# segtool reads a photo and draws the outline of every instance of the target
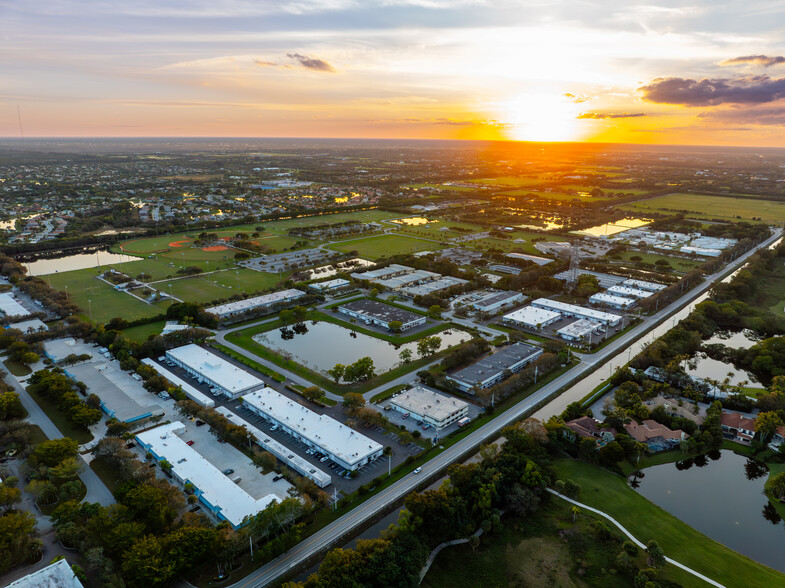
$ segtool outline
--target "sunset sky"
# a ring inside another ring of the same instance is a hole
[[[166,136],[351,137],[601,141],[643,143],[785,146],[785,8],[776,0],[661,2],[510,0],[300,0],[292,2],[261,0],[48,0],[0,2],[0,136],[20,137],[18,107],[25,136]]]

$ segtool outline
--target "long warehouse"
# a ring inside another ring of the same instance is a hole
[[[234,365],[213,353],[195,344],[189,344],[166,351],[165,357],[172,362],[194,376],[199,382],[207,382],[215,392],[233,399],[239,396],[264,386],[264,382],[250,373]]]
[[[242,402],[248,409],[280,427],[284,431],[309,446],[315,448],[333,461],[346,469],[354,471],[382,455],[383,449],[382,445],[355,431],[349,427],[326,415],[320,415],[284,396],[271,388],[267,387],[241,397]]]
[[[305,292],[295,289],[285,290],[232,302],[208,308],[204,311],[216,316],[220,319],[224,319],[232,317],[257,308],[267,307],[277,304],[287,303],[305,296]]]
[[[210,408],[216,406],[213,400],[185,381],[162,366],[154,362],[148,358],[144,358],[142,363],[152,368],[161,376],[175,386],[179,386],[188,398],[202,406]]]
[[[607,325],[614,326],[618,325],[622,320],[621,316],[570,304],[544,298],[539,298],[531,302],[532,306],[558,312],[568,316],[593,320]]]
[[[331,483],[331,478],[328,474],[317,468],[285,446],[273,439],[267,434],[225,407],[219,407],[215,410],[224,416],[232,423],[244,428],[255,437],[256,443],[261,447],[272,454],[278,459],[305,477],[311,480],[322,489]]]

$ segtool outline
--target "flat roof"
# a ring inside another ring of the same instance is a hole
[[[163,407],[154,401],[154,396],[143,387],[140,383],[125,372],[108,362],[90,362],[73,365],[63,369],[66,374],[86,385],[89,393],[94,393],[99,397],[107,412],[111,412],[120,421],[127,422],[153,415],[163,413]]]
[[[377,280],[399,273],[408,273],[414,271],[413,267],[397,264],[391,264],[383,268],[380,268],[363,272],[352,273],[351,276],[356,279]]]
[[[77,578],[70,565],[66,559],[61,559],[35,572],[33,572],[11,583],[6,585],[6,588],[83,588],[83,584]]]
[[[29,311],[16,300],[10,292],[0,293],[0,312],[2,312],[3,316],[20,316],[25,317],[33,313]]]
[[[305,293],[300,290],[294,289],[289,289],[280,291],[228,303],[208,308],[204,311],[221,316],[240,312],[251,309],[305,296]]]
[[[241,397],[242,401],[273,418],[306,439],[348,464],[353,464],[383,449],[382,445],[332,418],[326,415],[320,415],[284,396],[271,388],[267,387]]]
[[[507,253],[506,256],[508,257],[520,259],[530,261],[536,264],[541,266],[546,265],[554,261],[552,259],[539,256],[517,253]]]
[[[468,407],[467,402],[417,386],[394,396],[390,402],[399,406],[404,409],[429,418],[437,422],[445,420],[456,413]]]
[[[233,482],[206,459],[179,437],[176,433],[185,430],[185,425],[178,420],[138,434],[136,438],[160,457],[167,460],[172,465],[172,470],[180,480],[189,481],[196,486],[209,503],[220,508],[220,513],[235,527],[240,526],[246,516],[253,516],[277,500],[275,494],[269,494],[259,499],[255,499]]]
[[[614,322],[622,319],[621,316],[613,314],[566,303],[545,298],[538,298],[531,303],[535,305],[560,312],[578,314],[587,318],[591,318],[597,320]]]
[[[592,295],[589,299],[590,302],[598,302],[625,307],[630,306],[636,302],[634,299],[624,297],[606,293],[599,293]]]
[[[234,394],[264,385],[263,381],[250,373],[234,365],[213,353],[195,344],[189,344],[166,351],[167,354],[196,372],[208,378],[226,390]]]
[[[44,322],[37,318],[17,322],[12,324],[7,328],[11,328],[20,330],[24,333],[31,329],[34,332],[41,330],[48,331],[49,329],[47,325]]]
[[[640,299],[649,297],[653,295],[653,292],[622,285],[616,285],[607,289],[607,293],[620,296],[638,298]]]
[[[151,367],[160,375],[174,385],[179,386],[188,397],[203,406],[212,407],[216,404],[212,399],[184,380],[164,367],[148,358],[143,358],[142,363]]]
[[[524,297],[520,292],[505,291],[503,292],[491,293],[485,296],[481,299],[473,303],[473,307],[487,307],[507,301],[512,299],[519,298],[523,299]]]
[[[318,290],[326,289],[335,288],[341,287],[350,284],[349,280],[341,278],[337,278],[331,280],[315,283],[310,284],[309,287]]]
[[[542,353],[542,349],[522,342],[517,342],[513,344],[503,347],[496,352],[460,370],[452,375],[452,379],[459,380],[472,384],[478,384],[512,367],[519,362],[533,357]]]
[[[423,317],[413,312],[392,306],[373,300],[362,299],[345,303],[338,308],[340,309],[346,309],[359,314],[364,315],[386,322],[399,321],[404,324],[408,323]]]
[[[518,322],[535,327],[538,324],[546,324],[562,316],[559,312],[531,306],[527,306],[508,314],[504,315],[503,319]]]
[[[601,325],[598,323],[588,319],[580,319],[576,321],[558,330],[557,329],[557,334],[581,338],[595,331]]]
[[[311,478],[321,487],[325,487],[331,483],[331,476],[313,465],[270,436],[227,408],[220,406],[215,409],[232,423],[245,428],[247,432],[253,435],[259,444],[282,461],[295,468],[298,472]]]
[[[666,289],[667,285],[647,281],[632,279],[628,279],[621,283],[622,285],[635,288],[657,292]]]

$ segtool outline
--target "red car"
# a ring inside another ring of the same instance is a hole
[[[191,446],[195,443],[194,442],[193,440],[189,440],[188,442],[187,440],[187,445]]]

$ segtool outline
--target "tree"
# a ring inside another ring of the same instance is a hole
[[[342,404],[346,413],[351,414],[357,411],[361,407],[365,406],[366,402],[364,398],[361,394],[352,392],[347,392],[344,396]]]
[[[769,485],[769,489],[774,496],[781,502],[785,496],[785,472],[781,472],[771,481]]]
[[[366,380],[372,378],[375,374],[374,363],[372,357],[364,357],[345,367],[345,370],[343,376],[347,382],[353,382]]]
[[[287,325],[295,322],[295,315],[294,311],[289,309],[284,309],[279,314],[279,318],[284,325]]]
[[[32,455],[35,460],[44,465],[50,467],[55,466],[68,457],[76,457],[78,449],[78,442],[70,438],[66,438],[54,439],[41,442],[36,447]]]
[[[665,555],[663,550],[655,540],[651,540],[647,543],[647,547],[646,547],[649,558],[649,560],[654,567],[659,568],[663,566],[666,562]]]
[[[345,365],[338,363],[334,367],[327,371],[327,372],[334,380],[337,383],[344,377],[346,369]]]
[[[75,479],[82,469],[82,464],[72,457],[70,457],[63,460],[55,466],[51,467],[49,473],[51,478],[60,481],[66,481]]]
[[[301,395],[308,400],[313,402],[317,401],[321,399],[323,395],[323,391],[319,387],[315,386],[311,386],[302,390]]]
[[[780,427],[783,426],[783,421],[777,413],[773,411],[759,413],[754,426],[755,432],[759,434],[761,442],[765,443],[770,436]]]
[[[407,348],[405,348],[399,353],[399,357],[402,362],[402,363],[407,364],[411,362],[413,354],[411,349]]]
[[[441,318],[442,308],[441,306],[435,304],[435,305],[430,306],[428,310],[428,316],[433,319],[439,319]]]
[[[417,346],[417,352],[422,357],[430,357],[440,348],[442,341],[440,337],[436,336],[431,336],[418,341]]]
[[[27,414],[21,402],[19,395],[14,390],[9,390],[0,394],[0,420],[9,420],[22,418]]]
[[[17,488],[4,484],[0,485],[0,504],[6,511],[11,508],[15,504],[21,502],[21,491]]]
[[[390,321],[388,324],[389,329],[393,332],[397,333],[401,331],[403,324],[401,321],[397,321],[393,320],[395,321]]]
[[[23,511],[5,513],[0,519],[0,573],[24,559],[29,557],[35,533],[36,519],[31,513]]]

